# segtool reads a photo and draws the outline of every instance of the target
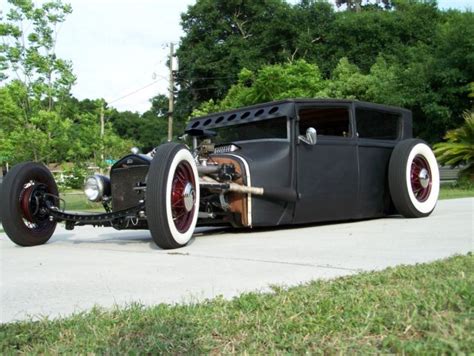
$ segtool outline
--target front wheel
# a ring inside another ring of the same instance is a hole
[[[436,205],[439,193],[440,185],[440,178],[438,165],[435,157],[431,149],[424,141],[417,139],[410,139],[401,142],[396,146],[391,156],[389,166],[389,183],[390,193],[395,207],[399,213],[408,218],[424,217],[430,215]]]
[[[149,228],[153,239],[158,246],[165,249],[179,248],[187,244],[192,236],[197,222],[199,206],[199,179],[196,164],[191,153],[183,144],[169,143],[158,147],[149,169],[147,181],[146,200],[146,211]]]
[[[56,227],[56,222],[49,219],[47,203],[48,201],[53,204],[57,198],[58,192],[57,186],[53,177],[49,170],[43,165],[35,162],[27,162],[16,165],[12,168],[5,177],[0,190],[0,214],[3,227],[6,233],[13,242],[21,246],[33,246],[43,244],[47,242],[54,232]]]

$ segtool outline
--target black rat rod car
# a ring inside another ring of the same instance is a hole
[[[439,192],[439,171],[435,157],[426,143],[412,137],[412,116],[409,110],[349,100],[286,100],[257,105],[194,119],[187,124],[185,136],[193,144],[166,143],[145,154],[134,153],[122,158],[111,167],[110,178],[97,174],[86,179],[85,193],[89,200],[103,202],[105,213],[85,214],[63,211],[55,179],[44,165],[30,162],[18,164],[6,175],[1,192],[0,214],[6,234],[18,245],[27,246],[43,244],[51,237],[58,222],[65,222],[67,230],[79,225],[109,226],[119,229],[149,229],[156,244],[163,248],[177,248],[187,244],[196,226],[229,225],[236,227],[258,227],[373,218],[398,213],[408,218],[428,216],[435,207]]]

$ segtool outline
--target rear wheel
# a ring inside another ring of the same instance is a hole
[[[148,172],[146,198],[146,210],[149,229],[156,244],[163,249],[179,248],[187,244],[192,237],[197,221],[199,205],[199,182],[196,164],[190,151],[183,144],[169,143],[157,148],[156,152]]]
[[[430,215],[436,205],[439,193],[440,181],[438,165],[435,157],[431,149],[424,141],[417,139],[409,139],[401,142],[397,145],[392,153],[389,165],[389,183],[390,193],[395,207],[399,213],[406,217],[412,218],[417,217],[422,217]]]
[[[0,197],[0,214],[3,227],[6,233],[12,241],[21,246],[31,246],[43,244],[47,242],[54,232],[56,227],[56,222],[49,220],[47,205],[47,201],[53,203],[58,195],[58,191],[57,186],[53,177],[49,170],[42,164],[31,162],[26,162],[14,166],[6,176],[1,186]]]

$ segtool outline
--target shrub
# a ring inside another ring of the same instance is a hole
[[[463,117],[465,121],[463,125],[456,129],[448,131],[445,136],[446,142],[439,143],[434,146],[434,152],[440,164],[447,165],[454,167],[458,166],[462,168],[460,175],[461,179],[474,180],[474,111],[464,112]]]

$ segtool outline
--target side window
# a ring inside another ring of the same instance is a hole
[[[236,125],[212,128],[210,128],[218,134],[213,138],[213,142],[218,143],[226,143],[236,141],[242,141],[264,139],[287,139],[288,135],[287,128],[287,117],[282,117],[278,118],[270,119]]]
[[[361,108],[356,108],[356,119],[357,131],[360,138],[366,138],[388,140],[396,140],[399,136],[401,125],[400,114]]]
[[[348,108],[334,107],[321,107],[317,108],[303,108],[299,110],[299,128],[300,134],[304,135],[308,127],[314,127],[317,131],[318,136],[328,136],[351,137],[349,110]]]

